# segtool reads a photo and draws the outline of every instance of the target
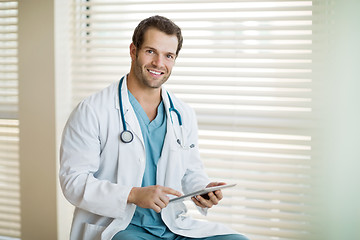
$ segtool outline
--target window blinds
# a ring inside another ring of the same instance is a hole
[[[236,1],[194,0],[173,1],[167,0],[143,1],[117,0],[74,0],[72,69],[73,97],[74,106],[81,99],[117,80],[129,71],[130,62],[129,47],[133,30],[141,19],[157,14],[170,18],[183,29],[184,44],[166,87],[192,106],[196,111],[199,124],[199,140],[201,155],[208,173],[212,180],[238,184],[236,188],[223,190],[225,197],[220,205],[211,210],[206,220],[223,222],[254,240],[277,239],[282,240],[307,239],[311,236],[308,228],[310,224],[312,163],[311,154],[312,137],[309,130],[311,122],[312,104],[312,45],[313,1],[289,0]],[[202,218],[189,203],[193,217]]]
[[[18,154],[19,136],[19,124],[17,118],[18,92],[17,57],[17,1],[3,0],[0,3],[0,236],[15,237],[20,237],[20,209],[19,176],[19,158]]]

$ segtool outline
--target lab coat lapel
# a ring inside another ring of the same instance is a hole
[[[164,186],[172,186],[173,178],[168,176],[170,164],[169,166],[169,161],[175,161],[176,163],[176,158],[178,158],[180,153],[179,154],[179,149],[174,132],[173,126],[174,126],[171,120],[169,111],[170,105],[167,94],[166,90],[162,89],[162,97],[167,117],[167,129],[164,141],[164,143],[160,159],[159,159],[157,167],[157,184]]]
[[[169,110],[170,108],[170,104],[167,92],[163,87],[162,89],[162,98],[164,105],[166,113],[167,119],[167,130],[165,138],[164,145],[163,149],[170,149],[173,151],[178,150],[178,145],[176,141],[176,137],[174,133],[175,129],[174,130],[174,126],[178,125],[178,120],[177,118],[173,119],[171,119],[171,115]]]

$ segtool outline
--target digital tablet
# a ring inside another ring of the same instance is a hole
[[[225,184],[227,185],[222,185],[211,187],[205,188],[197,191],[191,192],[193,193],[186,194],[180,197],[177,197],[172,199],[171,198],[169,202],[183,201],[189,198],[200,195],[206,195],[202,197],[206,198],[207,197],[207,193],[216,191],[217,190],[223,189],[226,188],[233,187],[237,184]]]

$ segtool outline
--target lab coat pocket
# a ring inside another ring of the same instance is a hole
[[[83,240],[101,240],[101,235],[105,228],[104,226],[95,225],[93,224],[85,223],[83,238]]]
[[[191,219],[187,214],[187,209],[184,203],[180,202],[182,203],[174,203],[173,207],[173,211],[175,215],[175,223],[179,229],[191,229],[192,227],[192,223]]]

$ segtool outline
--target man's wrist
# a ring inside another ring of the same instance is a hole
[[[130,192],[128,198],[127,202],[130,203],[135,203],[136,199],[136,192],[137,192],[139,188],[137,187],[133,187]]]

